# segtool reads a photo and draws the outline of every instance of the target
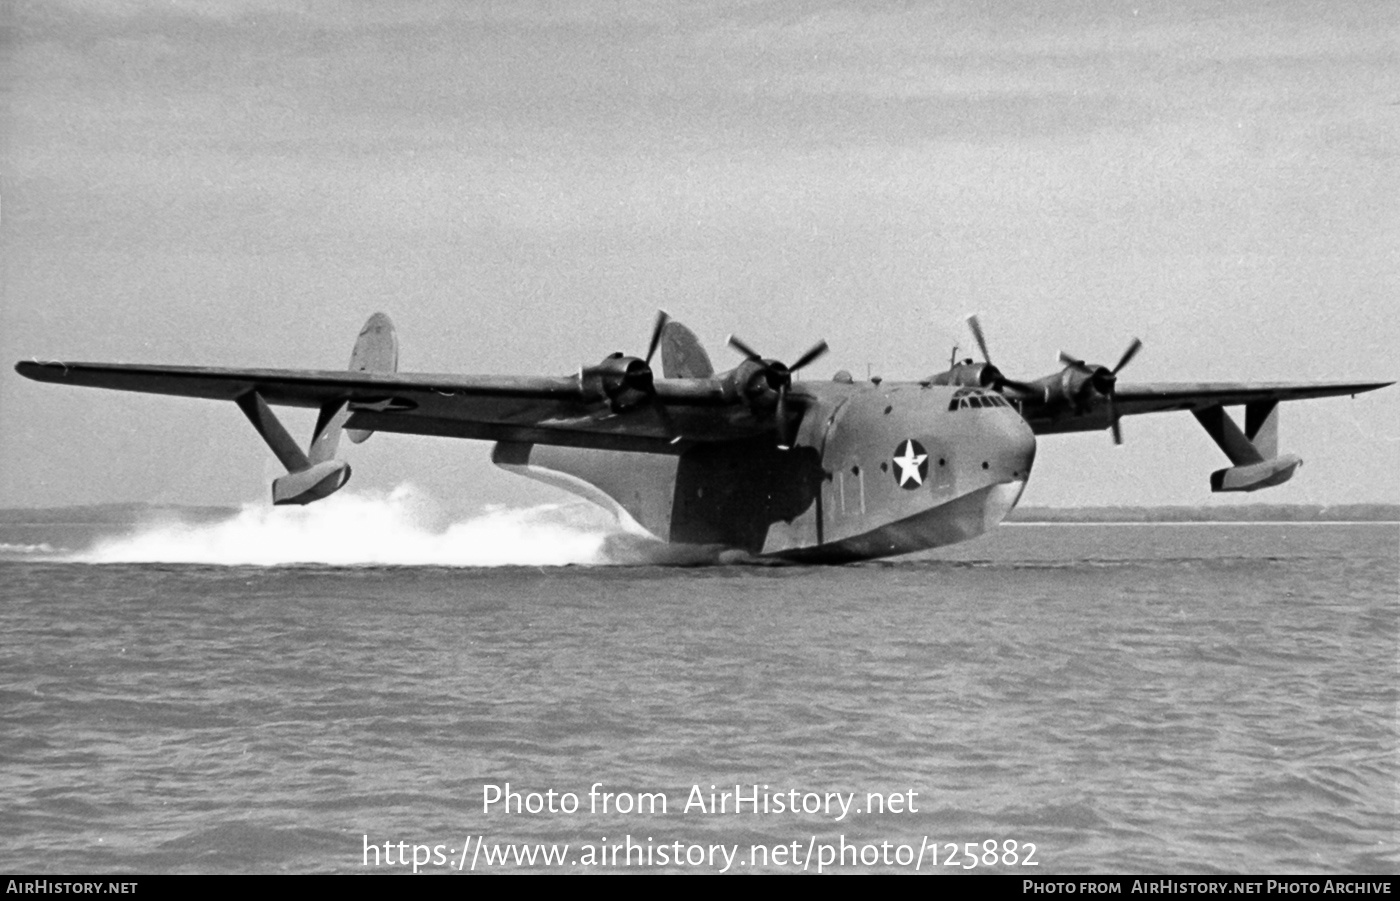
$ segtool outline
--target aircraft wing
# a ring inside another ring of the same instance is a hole
[[[1114,398],[1118,416],[1179,410],[1205,410],[1209,408],[1360,394],[1388,386],[1391,382],[1264,383],[1203,382],[1199,383],[1153,383],[1117,386]],[[1091,409],[1081,412],[1071,408],[1054,409],[1027,402],[1022,413],[1037,434],[1104,429],[1108,425],[1107,410],[1103,404],[1095,404]]]
[[[607,401],[589,397],[578,377],[473,376],[318,370],[242,369],[125,364],[24,361],[15,366],[18,373],[36,381],[158,394],[233,401],[256,392],[267,404],[325,409],[328,404],[348,403],[348,429],[653,452],[676,452],[672,439],[681,435],[684,442],[730,440],[772,431],[771,423],[759,422],[714,379],[657,379],[656,398],[666,407],[666,420],[648,403],[618,413]]]

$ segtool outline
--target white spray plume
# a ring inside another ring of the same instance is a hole
[[[100,541],[91,549],[68,558],[77,562],[110,563],[164,562],[233,565],[266,565],[307,563],[338,565],[425,565],[466,566],[607,564],[609,541],[626,533],[606,511],[585,502],[541,505],[527,508],[486,507],[478,516],[450,522],[430,499],[410,485],[401,485],[387,493],[342,493],[306,507],[272,507],[264,503],[248,503],[232,518],[210,523],[161,522],[137,526],[127,535]]]

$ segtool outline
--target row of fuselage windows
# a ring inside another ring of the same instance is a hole
[[[949,410],[954,411],[970,408],[1010,407],[1009,402],[999,394],[989,393],[974,389],[962,389],[958,390],[950,401]]]

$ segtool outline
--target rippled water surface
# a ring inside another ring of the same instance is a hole
[[[572,867],[585,844],[695,845],[797,845],[1007,841],[1035,844],[1039,872],[1395,872],[1397,857],[1397,649],[1400,644],[1400,526],[1372,525],[1006,526],[984,540],[914,559],[836,568],[581,566],[272,566],[74,562],[54,536],[0,535],[0,786],[0,869],[44,872],[362,871],[367,842],[442,845],[456,856],[465,842],[570,843]],[[770,793],[856,792],[860,815],[684,811],[693,786],[732,791],[736,784]],[[578,813],[482,812],[484,784],[579,794]],[[614,793],[664,792],[666,813],[589,812],[592,784]],[[865,810],[866,792],[899,793],[917,810],[878,814]]]

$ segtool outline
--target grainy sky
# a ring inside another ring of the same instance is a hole
[[[997,364],[1020,379],[1050,373],[1059,349],[1111,364],[1135,334],[1146,343],[1122,381],[1396,379],[1400,369],[1400,9],[1394,2],[764,3],[171,2],[55,0],[3,6],[0,356],[0,507],[133,500],[220,504],[264,498],[279,467],[233,405],[37,385],[9,370],[18,358],[323,368],[343,367],[363,318],[383,309],[398,323],[404,371],[565,374],[614,350],[641,353],[657,306],[692,326],[720,364],[738,360],[721,343],[732,330],[774,356],[792,356],[824,336],[833,351],[808,372],[822,379],[841,367],[894,379],[921,377],[946,365],[952,343],[971,344],[961,319],[980,310]],[[1126,419],[1122,449],[1105,433],[1045,437],[1024,504],[1209,503],[1208,474],[1226,460],[1187,413]],[[1283,409],[1282,446],[1309,461],[1289,485],[1247,498],[1263,502],[1400,502],[1400,389],[1360,397],[1290,404]],[[556,494],[490,467],[487,443],[382,435],[348,451],[359,489],[415,482],[449,505],[535,501]]]

